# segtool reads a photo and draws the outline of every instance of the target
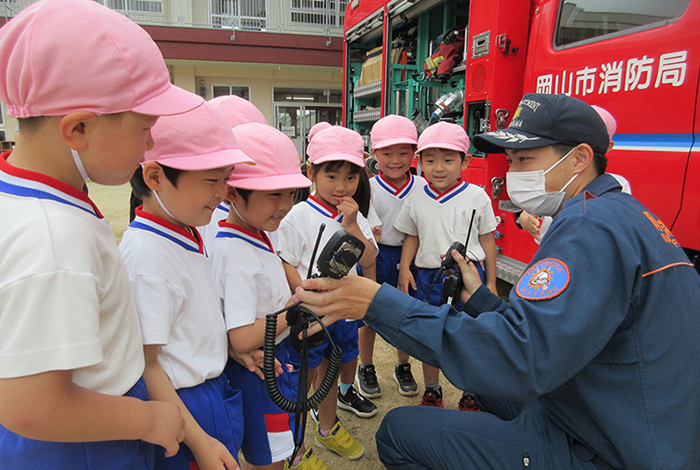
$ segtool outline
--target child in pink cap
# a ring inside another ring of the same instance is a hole
[[[161,53],[147,33],[129,19],[90,0],[47,0],[29,6],[0,29],[0,96],[10,116],[18,117],[22,137],[13,151],[0,155],[0,211],[4,223],[0,239],[3,256],[0,275],[0,469],[153,469],[155,444],[174,455],[184,435],[184,421],[177,406],[161,401],[147,401],[141,332],[124,265],[107,222],[83,190],[87,177],[100,184],[117,185],[127,182],[153,143],[150,131],[158,116],[185,112],[202,104],[202,98],[172,85]]]
[[[357,237],[365,243],[366,248],[359,263],[363,270],[373,269],[375,256],[378,249],[368,222],[360,212],[358,204],[352,197],[357,189],[360,171],[364,171],[364,141],[357,132],[336,125],[318,132],[310,142],[307,152],[309,158],[308,177],[316,186],[316,191],[305,201],[295,205],[279,226],[277,253],[282,258],[290,288],[295,289],[306,278],[320,224],[326,224],[319,247],[323,247],[335,232],[344,230]],[[360,458],[364,452],[364,447],[352,437],[337,418],[336,411],[337,406],[350,411],[361,417],[367,418],[377,414],[377,408],[372,402],[358,394],[353,387],[358,351],[357,322],[337,322],[329,328],[334,341],[343,351],[342,364],[340,368],[340,391],[334,387],[318,408],[318,429],[315,435],[315,443],[351,460]],[[317,386],[326,370],[331,349],[327,337],[323,343],[309,351],[309,377],[316,375]],[[290,355],[297,368],[301,361],[299,355],[292,351]]]
[[[240,392],[232,391],[223,372],[228,356],[226,332],[210,260],[195,226],[207,224],[214,210],[226,195],[227,183],[234,166],[252,162],[238,147],[236,140],[222,117],[206,103],[198,108],[185,114],[161,118],[152,130],[155,142],[154,148],[146,153],[143,167],[136,171],[131,181],[134,193],[143,200],[143,206],[136,209],[136,217],[126,230],[119,247],[125,262],[142,330],[146,363],[144,375],[149,397],[170,402],[179,407],[185,419],[185,438],[178,453],[168,458],[160,449],[156,449],[156,467],[160,469],[189,470],[195,464],[200,468],[235,468],[243,430]]]
[[[417,129],[410,119],[397,115],[387,115],[375,123],[371,129],[372,153],[380,170],[379,174],[370,180],[372,204],[381,222],[381,241],[377,258],[376,279],[378,283],[386,282],[395,287],[398,283],[398,267],[401,255],[401,249],[405,235],[393,228],[394,221],[407,197],[416,188],[422,185],[423,180],[414,176],[410,170],[417,146]],[[373,348],[376,335],[370,328],[362,326],[359,330],[359,348],[360,360],[356,380],[356,385],[360,393],[369,398],[379,397],[381,392],[373,362]],[[408,355],[397,349],[397,360],[393,376],[400,393],[406,397],[418,394],[417,385],[413,377]]]
[[[249,101],[236,95],[223,95],[210,100],[207,102],[222,115],[231,129],[243,124],[254,122],[262,124],[267,124],[266,119],[256,106]],[[229,206],[227,201],[223,201],[214,212],[211,222],[207,225],[199,228],[200,233],[204,241],[206,247],[211,248],[219,228],[218,221],[225,220],[229,214]]]
[[[424,176],[428,183],[408,196],[394,222],[394,228],[407,235],[403,243],[399,272],[398,288],[407,294],[410,288],[415,290],[415,297],[434,305],[440,305],[444,275],[429,289],[441,265],[441,255],[456,241],[467,245],[467,256],[475,263],[486,286],[496,295],[496,248],[493,233],[496,227],[496,222],[490,199],[483,189],[462,180],[461,174],[467,167],[471,158],[469,152],[470,142],[466,132],[460,125],[446,122],[439,122],[428,127],[421,135],[418,141],[417,155]],[[425,389],[421,405],[444,407],[439,379],[439,369],[423,362]],[[464,394],[459,404],[459,409],[468,409],[472,405],[469,396]],[[473,209],[475,213],[469,240],[466,240]],[[413,264],[417,268],[415,279],[411,269]],[[480,267],[483,261],[485,268]]]
[[[219,230],[212,246],[212,258],[217,286],[224,313],[231,348],[239,354],[251,354],[259,351],[264,342],[265,316],[286,306],[291,296],[283,266],[267,233],[275,232],[293,205],[293,197],[297,188],[307,187],[312,184],[301,172],[298,153],[291,139],[273,127],[257,123],[249,123],[235,127],[233,132],[242,149],[256,161],[257,165],[236,171],[229,182],[228,199],[231,209],[227,219],[219,222]],[[272,402],[263,380],[254,372],[230,359],[225,371],[229,379],[243,394],[245,429],[242,446],[242,452],[246,462],[256,468],[282,469],[285,461],[294,451],[294,417],[283,411]],[[278,324],[275,355],[283,366],[276,382],[286,397],[296,397],[299,373],[290,371],[287,349],[289,332],[285,321],[281,318]],[[323,468],[323,463],[310,451],[304,458],[316,468]]]

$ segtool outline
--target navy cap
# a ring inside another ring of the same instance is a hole
[[[543,147],[559,143],[576,146],[582,143],[588,144],[596,152],[605,154],[610,141],[604,121],[590,105],[578,99],[562,94],[557,95],[529,93],[523,97],[516,110],[508,128],[501,130],[479,134],[473,137],[473,144],[478,150],[488,153],[503,153],[505,149],[527,149]]]

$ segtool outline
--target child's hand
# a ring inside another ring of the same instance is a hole
[[[205,434],[202,441],[190,447],[194,455],[198,468],[202,470],[222,470],[226,469],[231,470],[240,469],[236,461],[227,448],[219,441]]]
[[[179,449],[179,443],[185,438],[185,422],[179,408],[174,404],[162,401],[148,401],[144,403],[150,407],[155,418],[153,426],[143,438],[144,441],[161,446],[165,448],[165,457],[176,455]]]
[[[541,219],[528,213],[524,211],[519,215],[519,221],[520,225],[532,235],[536,240],[541,240],[540,231]]]
[[[355,200],[352,197],[346,196],[342,198],[342,200],[337,207],[337,211],[343,213],[343,218],[342,225],[346,230],[357,222],[357,215],[359,210],[359,206]]]
[[[405,270],[399,270],[399,276],[397,286],[399,290],[409,295],[409,287],[415,290],[417,289],[414,277],[410,269]]]
[[[376,243],[379,243],[381,239],[382,229],[382,227],[380,226],[376,226],[371,228],[372,232],[374,238]]]
[[[264,350],[256,349],[248,353],[238,353],[229,343],[229,356],[242,366],[254,373],[262,380],[265,380],[263,369],[264,359]],[[283,372],[281,363],[275,358],[275,375],[278,376]]]

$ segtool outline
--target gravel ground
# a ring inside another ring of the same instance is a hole
[[[391,409],[400,406],[418,405],[421,396],[405,397],[399,394],[397,387],[392,377],[396,356],[395,349],[377,335],[374,354],[374,360],[382,393],[381,397],[373,400],[380,412],[372,418],[362,419],[344,410],[338,410],[338,415],[346,428],[355,438],[365,446],[365,454],[360,460],[349,461],[340,457],[329,451],[320,449],[313,444],[313,434],[315,430],[315,423],[308,417],[305,442],[307,446],[314,445],[314,451],[332,468],[338,470],[348,470],[352,469],[371,470],[384,468],[378,458],[374,439],[374,435],[380,424],[383,416]],[[90,196],[110,223],[117,243],[121,240],[122,234],[128,224],[130,185],[111,187],[88,183]],[[443,389],[444,401],[447,408],[456,409],[461,392],[453,386],[441,375],[441,384]],[[411,358],[413,372],[421,391],[423,382],[420,362]],[[510,285],[499,282],[499,288],[503,295],[507,295]]]

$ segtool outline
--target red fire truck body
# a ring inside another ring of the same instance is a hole
[[[456,112],[442,116],[464,125],[470,135],[506,127],[524,92],[565,93],[608,110],[617,120],[614,149],[608,153],[608,171],[623,176],[630,182],[632,193],[665,223],[696,264],[700,246],[700,147],[695,138],[700,135],[698,96],[700,60],[700,0],[678,0],[659,2],[652,0],[627,0],[609,3],[603,0],[470,0],[398,0],[386,1],[356,0],[348,5],[345,24],[344,124],[366,135],[373,121],[387,114],[429,116],[442,95],[462,91],[463,101]],[[499,225],[495,233],[498,253],[498,277],[513,283],[538,248],[531,235],[517,226],[515,216],[519,210],[509,202],[505,185],[506,162],[503,155],[483,155],[477,151],[463,177],[471,184],[481,185],[491,197]],[[465,28],[464,62],[455,66],[446,82],[424,75],[423,61],[438,47],[432,41],[442,31]],[[361,82],[368,62],[360,53],[380,47],[393,53],[381,55],[381,79],[369,84]],[[399,47],[414,55],[414,64],[394,52]]]

